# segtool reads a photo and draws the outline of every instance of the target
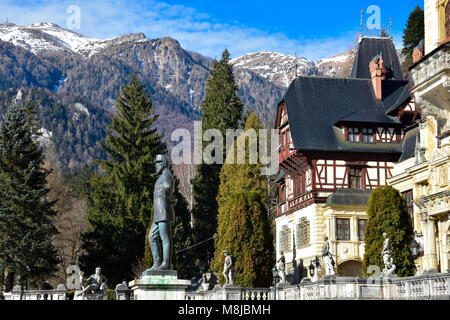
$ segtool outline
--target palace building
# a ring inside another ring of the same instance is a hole
[[[337,275],[361,275],[364,250],[364,236],[367,219],[367,204],[372,189],[386,185],[391,177],[396,163],[402,156],[402,150],[405,146],[403,129],[409,127],[420,117],[420,113],[410,96],[408,82],[403,77],[394,44],[389,37],[368,38],[360,37],[356,56],[350,78],[299,77],[292,81],[278,107],[275,127],[280,130],[281,146],[279,152],[280,175],[278,181],[278,201],[276,217],[276,243],[277,261],[282,251],[286,259],[287,273],[295,281],[300,277],[311,276],[309,266],[318,261],[322,267],[316,269],[319,274],[323,273],[322,249],[325,235],[329,238],[330,252],[335,256]]]
[[[421,119],[406,129],[402,148],[404,152],[392,171],[393,176],[388,179],[388,183],[400,191],[406,198],[410,212],[413,217],[414,228],[419,249],[419,255],[417,260],[418,274],[425,272],[448,272],[450,268],[450,186],[449,168],[450,164],[450,0],[425,0],[425,41],[420,43],[413,53],[413,64],[410,68],[410,85],[411,95],[414,99],[422,114]]]

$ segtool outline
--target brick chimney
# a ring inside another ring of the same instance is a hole
[[[381,55],[377,55],[371,61],[369,66],[371,75],[372,83],[375,94],[377,100],[382,100],[382,80],[386,80],[387,69],[384,67],[384,63],[382,58]]]
[[[417,62],[423,58],[424,54],[424,42],[425,41],[421,40],[418,45],[418,46],[415,47],[412,55],[413,63],[413,64]]]

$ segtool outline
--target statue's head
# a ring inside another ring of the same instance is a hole
[[[387,233],[385,232],[384,231],[383,236],[386,240],[387,236]]]
[[[100,274],[101,272],[101,268],[99,267],[98,266],[95,270],[96,274]]]
[[[160,154],[156,156],[156,173],[158,174],[162,172],[168,165],[168,160],[166,155],[162,155]]]

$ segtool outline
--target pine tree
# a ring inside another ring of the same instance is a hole
[[[391,241],[393,262],[396,266],[398,275],[402,277],[414,275],[416,269],[409,247],[414,235],[411,218],[408,212],[406,203],[398,191],[390,186],[375,188],[369,199],[368,212],[368,219],[365,237],[365,252],[363,262],[363,269],[367,276],[367,268],[372,265],[377,265],[381,270],[385,269],[381,253],[384,242],[383,233],[387,233],[388,237]]]
[[[243,107],[242,103],[237,95],[238,90],[230,63],[230,57],[229,52],[225,50],[220,61],[215,61],[213,70],[207,81],[205,97],[201,104],[203,114],[202,119],[202,132],[209,129],[217,129],[221,131],[224,138],[227,129],[237,129],[242,116]],[[213,237],[217,227],[217,216],[218,210],[216,197],[217,197],[220,180],[219,176],[222,164],[207,164],[203,163],[197,166],[195,177],[192,179],[194,203],[192,211],[194,221],[193,240],[195,244]],[[214,241],[210,241],[196,247],[196,254],[200,261],[209,265],[214,253]],[[225,157],[225,147],[222,155]]]
[[[248,150],[246,156],[245,164],[224,164],[221,171],[220,178],[221,182],[217,199],[219,205],[218,224],[214,258],[212,262],[212,269],[220,274],[220,283],[224,282],[223,272],[224,250],[228,251],[233,260],[233,280],[236,285],[247,287],[268,287],[272,281],[271,269],[274,264],[274,258],[273,239],[269,217],[266,207],[267,195],[267,178],[260,173],[261,164],[249,164]],[[246,122],[245,130],[255,129],[257,133],[261,125],[256,115],[252,113]]]
[[[108,127],[109,131],[106,138],[106,143],[100,144],[109,156],[110,160],[99,160],[101,167],[116,185],[125,202],[126,208],[130,216],[141,220],[145,228],[150,222],[150,209],[153,202],[153,190],[156,179],[155,158],[157,154],[163,154],[167,152],[166,144],[162,142],[162,135],[158,134],[154,125],[159,115],[155,114],[150,97],[144,85],[133,75],[128,85],[123,85],[121,93],[117,99],[117,116],[112,116],[112,123]]]
[[[408,69],[412,62],[412,56],[414,49],[424,37],[424,12],[418,5],[411,13],[408,19],[406,27],[403,34],[403,46],[402,53],[406,55],[405,60],[402,64],[402,70],[404,73],[408,73]]]
[[[88,219],[92,229],[84,235],[86,254],[80,259],[84,267],[95,268],[93,263],[104,265],[105,275],[109,273],[118,282],[131,277],[132,267],[144,254],[146,239],[146,229],[150,223],[153,200],[153,191],[156,180],[155,158],[157,154],[167,153],[166,145],[161,141],[162,137],[153,126],[158,117],[153,107],[148,93],[134,74],[128,85],[123,85],[121,92],[117,99],[117,116],[112,116],[112,121],[105,142],[100,144],[109,156],[108,160],[97,160],[106,174],[92,178],[90,186],[91,190],[90,204]]]
[[[36,286],[45,277],[52,275],[56,270],[59,260],[52,242],[57,232],[52,219],[57,214],[52,208],[55,203],[47,200],[48,191],[46,179],[50,171],[44,168],[44,154],[37,142],[37,125],[32,104],[13,103],[9,108],[0,130],[0,263],[10,276],[14,274],[19,275],[22,286],[29,281]]]
[[[110,286],[121,283],[123,279],[132,279],[132,266],[135,262],[137,257],[143,255],[143,248],[144,240],[139,233],[143,227],[142,223],[131,218],[127,215],[125,205],[117,189],[110,181],[109,176],[97,174],[90,177],[88,183],[91,191],[88,197],[88,204],[89,206],[87,220],[89,224],[89,228],[87,232],[82,235],[82,254],[79,259],[81,269],[87,273],[93,273],[96,267],[102,267],[102,273],[106,275]]]

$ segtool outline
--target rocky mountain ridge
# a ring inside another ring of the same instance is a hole
[[[43,22],[26,26],[19,26],[12,24],[0,24],[0,71],[2,75],[0,82],[0,101],[6,104],[15,97],[19,88],[23,90],[24,96],[38,97],[44,128],[52,141],[58,141],[57,152],[65,155],[61,165],[77,168],[101,153],[95,145],[105,132],[109,113],[114,111],[115,101],[122,85],[134,73],[142,80],[151,94],[153,103],[160,116],[157,123],[159,131],[165,135],[165,140],[170,143],[170,133],[177,128],[186,128],[192,130],[193,121],[201,116],[201,102],[204,96],[206,80],[214,65],[214,59],[183,49],[177,40],[169,37],[149,39],[142,33],[125,35],[111,39],[102,40],[87,37],[50,23]],[[246,109],[256,111],[267,126],[272,126],[277,104],[295,75],[343,76],[355,55],[351,52],[316,62],[306,59],[273,52],[256,52],[232,60],[240,97]],[[58,113],[57,118],[66,123],[63,127],[53,120],[54,112]],[[92,130],[97,130],[95,135],[81,130]],[[70,134],[64,134],[65,130],[72,130]],[[71,152],[77,154],[71,158]]]

